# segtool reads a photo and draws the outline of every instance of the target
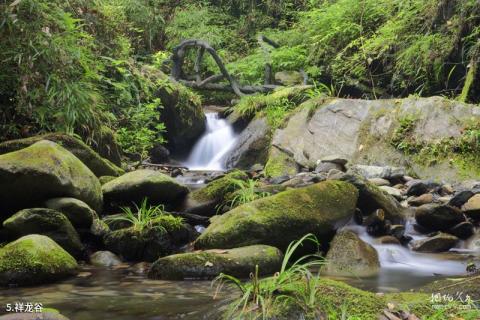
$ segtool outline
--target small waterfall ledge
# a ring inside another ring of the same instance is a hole
[[[216,171],[222,171],[226,170],[226,164],[225,166],[226,157],[233,147],[237,139],[237,135],[234,130],[232,125],[225,119],[221,118],[218,112],[206,112],[206,131],[194,146],[188,158],[183,164],[191,170]]]

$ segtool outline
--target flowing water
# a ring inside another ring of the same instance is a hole
[[[206,112],[206,131],[193,148],[189,157],[183,164],[191,170],[216,170],[220,171],[225,169],[225,163],[226,157],[236,142],[236,134],[231,124],[226,119],[222,119],[217,112]]]
[[[127,268],[111,269],[102,269],[84,266],[78,276],[61,282],[35,287],[4,289],[0,290],[0,315],[5,313],[5,305],[19,302],[42,303],[44,308],[55,308],[62,314],[72,320],[167,320],[182,319],[187,320],[216,319],[224,306],[227,292],[213,300],[215,290],[210,281],[180,281],[176,282],[168,281],[150,280],[142,275],[136,275]]]

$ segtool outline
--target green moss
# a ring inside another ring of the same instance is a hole
[[[273,247],[262,245],[253,245],[255,246],[242,247],[229,250],[214,250],[200,251],[189,253],[178,254],[162,258],[156,261],[149,272],[149,278],[176,280],[182,280],[186,278],[209,279],[213,278],[223,273],[238,277],[247,278],[249,274],[255,270],[255,265],[259,265],[262,274],[270,275],[279,270],[283,256],[279,250]]]
[[[266,165],[264,170],[267,177],[276,177],[286,175],[295,175],[298,171],[298,166],[294,160],[289,156],[285,153],[279,150],[274,147],[271,147]]]
[[[333,237],[335,225],[338,221],[351,216],[355,208],[358,195],[357,189],[351,184],[339,181],[327,181],[303,188],[287,190],[276,195],[260,199],[240,206],[213,220],[211,224],[197,240],[196,248],[230,248],[261,243],[274,246],[284,250],[291,241],[298,239],[308,233],[312,233],[325,243]]]
[[[228,173],[224,176],[220,178],[214,180],[208,183],[207,186],[201,189],[197,190],[192,193],[192,198],[198,201],[222,201],[229,194],[235,191],[239,187],[232,180],[248,180],[248,175],[244,172],[239,170],[235,170]]]
[[[238,104],[232,107],[233,111],[233,118],[251,118],[258,112],[262,111],[270,118],[269,122],[279,125],[281,121],[288,113],[288,111],[293,109],[308,99],[307,90],[312,88],[309,86],[296,86],[292,87],[281,88],[276,90],[272,93],[264,95],[260,94],[242,97],[242,98]]]
[[[0,285],[6,285],[10,284],[29,285],[43,283],[63,278],[76,272],[77,264],[74,258],[48,237],[39,235],[28,235],[8,244],[0,249]]]

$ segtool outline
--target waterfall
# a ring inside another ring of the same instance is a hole
[[[192,170],[225,170],[225,158],[226,156],[233,146],[236,140],[236,135],[231,124],[227,120],[220,118],[219,114],[215,112],[206,113],[206,131],[193,148],[191,153],[188,158],[184,163],[185,166]]]

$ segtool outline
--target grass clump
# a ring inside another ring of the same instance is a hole
[[[231,182],[234,187],[236,191],[232,192],[222,203],[217,206],[217,212],[227,207],[231,209],[236,207],[253,201],[262,198],[272,195],[270,193],[266,192],[259,191],[259,182],[253,179],[242,180],[240,179],[231,179],[230,183]]]
[[[163,205],[153,206],[148,206],[148,201],[145,197],[139,206],[134,204],[135,209],[128,207],[122,207],[122,213],[121,215],[105,218],[106,222],[126,222],[130,224],[134,231],[142,232],[145,230],[156,229],[160,232],[165,233],[168,231],[181,229],[183,225],[183,219],[179,217],[176,217],[164,211]]]

